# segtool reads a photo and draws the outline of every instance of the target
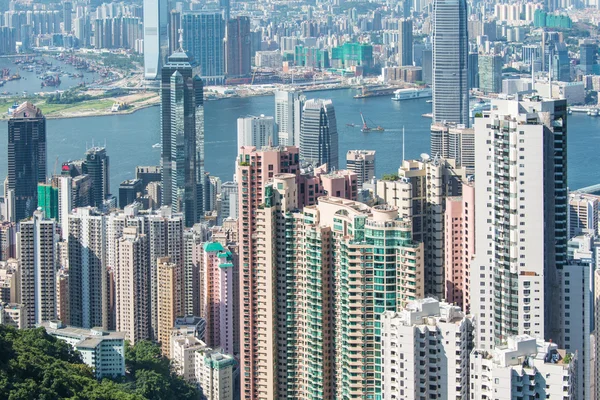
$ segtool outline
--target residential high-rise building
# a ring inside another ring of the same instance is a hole
[[[293,90],[275,91],[275,121],[278,132],[278,143],[283,146],[300,146],[300,141],[301,119],[305,98],[299,91]]]
[[[17,222],[32,216],[37,207],[37,184],[46,182],[47,166],[46,151],[46,120],[40,109],[29,102],[25,102],[16,109],[8,121],[8,190],[13,191],[14,201],[14,213],[12,221]]]
[[[475,145],[474,130],[471,128],[467,128],[463,125],[449,122],[443,123],[434,123],[431,125],[430,136],[431,156],[455,160],[457,166],[462,166],[465,170],[467,175],[474,175],[475,171]]]
[[[0,223],[0,261],[6,261],[11,258],[16,258],[16,247],[17,242],[16,238],[17,228],[16,223],[4,221]]]
[[[207,400],[233,400],[234,396],[234,375],[233,370],[236,363],[235,359],[231,356],[209,348],[207,348],[195,352],[195,365],[196,383],[202,390],[203,394]]]
[[[582,234],[596,235],[600,234],[599,216],[600,210],[600,196],[577,192],[571,192],[569,195],[569,238]]]
[[[567,263],[568,214],[566,149],[567,141],[567,111],[566,100],[542,100],[537,95],[516,100],[493,100],[491,111],[484,111],[483,118],[475,118],[475,169],[484,182],[475,184],[475,246],[475,258],[471,264],[471,310],[477,310],[476,344],[478,348],[489,351],[512,336],[527,334],[539,339],[559,337],[558,311],[555,302],[558,297],[557,271]]]
[[[232,253],[225,249],[219,242],[206,242],[203,247],[203,271],[202,308],[204,312],[203,316],[206,321],[206,331],[205,340],[208,345],[214,348],[221,348],[224,353],[234,355],[234,329],[239,326],[235,321],[239,318],[238,305],[233,302],[238,297],[233,294],[238,288],[238,282],[236,282],[235,266]]]
[[[58,181],[58,219],[61,229],[61,237],[63,241],[68,240],[68,218],[70,213],[73,208],[73,177],[62,175],[56,178]]]
[[[270,313],[269,321],[257,314],[266,310],[256,296],[272,287],[272,283],[263,288],[257,279],[261,277],[261,283],[267,277],[255,273],[258,263],[257,253],[260,245],[257,238],[253,233],[257,227],[258,221],[255,215],[264,200],[264,186],[278,173],[299,173],[299,160],[298,149],[292,146],[285,148],[262,149],[258,151],[253,147],[243,147],[238,158],[236,177],[239,187],[239,217],[238,221],[240,242],[239,247],[241,249],[239,261],[240,271],[240,297],[249,300],[247,304],[240,302],[240,351],[241,379],[242,397],[246,399],[258,399],[264,397],[277,398],[274,376],[275,371],[273,361],[273,342],[269,345],[265,340],[263,329],[272,329],[273,317]],[[267,300],[266,305],[273,304]],[[261,365],[267,365],[266,369]]]
[[[238,183],[231,181],[227,181],[229,182],[224,182],[221,186],[221,203],[220,222],[227,218],[231,218],[238,219]]]
[[[578,356],[558,347],[556,343],[548,342],[525,335],[506,337],[506,345],[494,347],[491,351],[479,350],[473,350],[470,356],[471,369],[470,373],[471,391],[471,399],[493,398],[500,400],[511,400],[526,395],[530,398],[563,399],[573,399],[577,398],[575,391],[577,386],[576,379],[579,363]]]
[[[276,146],[278,143],[278,138],[276,134],[275,119],[271,116],[259,115],[261,116],[250,116],[237,118],[237,132],[238,136],[237,140],[238,146],[238,151],[243,146],[253,146],[260,148],[267,146]]]
[[[21,287],[20,278],[20,268],[19,261],[13,258],[6,261],[0,261],[0,303],[18,303],[21,297],[20,292]]]
[[[300,141],[300,158],[304,161],[316,167],[326,164],[329,170],[338,169],[339,164],[338,155],[338,136],[337,125],[333,103],[331,100],[309,99],[304,104],[301,120]]]
[[[181,266],[171,262],[170,257],[159,257],[157,260],[157,280],[158,328],[157,326],[158,335],[157,339],[161,345],[162,352],[166,357],[170,358],[171,343],[170,338],[172,329],[176,318],[182,315],[181,303],[179,299],[181,298],[182,282],[178,281],[183,277],[180,270]]]
[[[57,319],[66,324],[70,324],[70,315],[69,282],[69,276],[67,270],[62,269],[57,272],[56,279],[56,292],[57,314]]]
[[[32,327],[45,321],[56,319],[56,262],[57,258],[56,249],[56,224],[54,220],[46,219],[41,211],[34,211],[32,219],[20,222],[20,230],[18,234],[18,258],[21,263],[20,271],[21,287],[21,303],[25,308],[27,325]]]
[[[412,234],[415,241],[424,243],[425,285],[425,294],[443,298],[445,292],[444,253],[444,215],[446,204],[446,198],[453,196],[460,196],[466,176],[465,169],[461,167],[457,167],[455,161],[450,159],[432,158],[428,156],[420,160],[404,160],[398,171],[398,177],[385,178],[377,182],[377,192],[384,202],[392,206],[398,207],[400,215],[404,217],[410,217],[412,221]]]
[[[398,21],[399,28],[398,31],[399,34],[398,39],[398,66],[413,66],[413,23],[412,19],[402,19]]]
[[[470,311],[470,267],[475,248],[475,216],[474,187],[473,182],[463,183],[462,196],[446,197],[446,207],[444,215],[444,258],[445,290],[444,297],[446,301],[460,307],[468,315]]]
[[[370,183],[375,176],[375,150],[349,150],[346,156],[346,168],[350,171],[354,172],[357,176],[357,184],[360,188],[365,183]]]
[[[237,77],[249,76],[251,72],[251,59],[250,36],[250,19],[246,16],[239,16],[226,22],[225,55],[225,60],[226,74],[228,78]]]
[[[199,73],[203,80],[210,84],[220,84],[224,82],[225,68],[225,55],[223,42],[225,38],[225,24],[221,13],[216,11],[202,11],[198,12],[183,13],[182,18],[183,40],[183,47],[194,65],[199,67]]]
[[[204,144],[203,103],[203,82],[198,76],[193,76],[192,66],[186,53],[180,47],[179,51],[170,56],[168,63],[162,68],[161,98],[162,150],[161,158],[162,178],[162,204],[169,206],[176,212],[180,212],[184,214],[186,226],[191,226],[200,220],[203,214],[202,195],[202,182],[199,175],[200,170],[203,165]]]
[[[89,329],[95,327],[102,327],[108,330],[108,297],[106,291],[107,287],[106,254],[106,217],[90,207],[76,209],[69,215],[68,224],[69,294],[70,324],[74,326]]]
[[[407,303],[405,307],[397,312],[391,311],[384,312],[381,317],[381,369],[382,399],[397,399],[414,400],[426,398],[469,399],[469,360],[467,356],[473,348],[472,332],[473,327],[470,319],[466,317],[459,307],[430,298],[426,298]],[[432,357],[428,355],[443,353],[444,357]]]
[[[467,76],[468,60],[467,11],[467,5],[465,0],[434,0],[432,17],[433,65],[433,122],[453,122],[469,126],[469,96]]]
[[[479,89],[486,94],[493,93],[498,93],[502,92],[502,75],[503,61],[502,56],[494,54],[483,54],[478,56],[478,69],[479,73],[478,84]]]
[[[86,151],[85,158],[83,165],[83,174],[89,175],[92,181],[90,204],[91,206],[101,208],[105,199],[106,199],[110,193],[109,164],[109,158],[104,147],[92,147]]]
[[[140,340],[150,339],[150,317],[149,286],[148,278],[150,274],[150,263],[148,259],[148,240],[146,235],[139,232],[137,227],[125,227],[122,231],[122,235],[116,243],[115,295],[116,327],[117,331],[124,332],[128,341],[133,345]]]
[[[148,80],[156,80],[161,78],[161,69],[166,60],[168,48],[168,0],[143,0],[143,16],[144,32],[143,36],[144,44],[144,78]]]

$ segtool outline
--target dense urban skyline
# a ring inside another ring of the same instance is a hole
[[[22,329],[40,328],[75,349],[80,361],[91,367],[91,379],[113,379],[114,387],[149,398],[129,364],[127,346],[157,346],[155,356],[190,394],[211,400],[314,399],[597,399],[600,395],[600,236],[600,190],[597,186],[569,192],[568,138],[573,136],[572,113],[585,112],[592,119],[600,114],[598,49],[600,2],[478,2],[458,0],[348,2],[329,0],[312,3],[138,0],[130,3],[64,1],[41,5],[14,0],[0,8],[0,46],[1,86],[7,85],[7,173],[0,199],[0,324]],[[135,161],[135,175],[111,186],[111,179],[123,156],[118,141],[88,146],[74,159],[48,158],[48,146],[57,136],[47,125],[48,118],[109,113],[135,119],[139,109],[154,105],[160,138],[148,163],[142,147],[125,156]],[[356,108],[352,119],[332,90],[349,89],[361,108],[381,95],[414,119],[431,118],[427,145],[406,158],[405,135],[415,127],[382,124],[375,113]],[[213,133],[205,105],[214,103],[234,130]],[[234,176],[219,176],[206,169],[207,162],[219,159],[233,166]],[[208,151],[206,135],[235,143],[236,151]],[[269,94],[269,112],[248,112],[254,96]],[[402,146],[393,161],[380,159],[389,137]],[[40,80],[41,92],[30,93],[28,75]],[[367,138],[365,148],[346,141],[354,134]],[[48,378],[54,398],[63,386]],[[233,97],[245,100],[246,106],[230,107]],[[12,377],[0,393],[13,393]],[[41,396],[34,384],[28,390],[31,398]]]

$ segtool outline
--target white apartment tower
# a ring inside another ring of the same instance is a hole
[[[508,337],[525,334],[540,339],[558,338],[561,326],[555,301],[558,297],[557,271],[565,266],[567,255],[567,199],[566,166],[567,117],[565,100],[543,100],[536,96],[517,100],[493,100],[490,111],[484,111],[483,118],[475,118],[475,165],[479,177],[475,186],[476,256],[471,265],[471,305],[476,321],[476,345],[483,350],[492,350],[495,345],[506,341]]]
[[[26,307],[27,318],[26,316],[27,326],[31,327],[56,318],[56,292],[55,288],[57,251],[56,222],[52,220],[46,219],[42,211],[36,210],[31,219],[21,222],[18,237],[18,257],[21,262],[21,304]]]
[[[238,118],[237,123],[238,140],[237,138],[238,153],[242,146],[254,146],[260,149],[266,146],[276,146],[278,143],[278,138],[276,134],[275,119],[271,116],[259,115],[261,116],[250,116]]]
[[[472,323],[458,307],[429,298],[409,302],[400,312],[386,311],[381,318],[381,369],[382,400],[419,400],[424,398],[467,399],[469,390],[469,361],[467,356],[472,349]]]
[[[577,383],[577,372],[579,361],[577,356],[567,351],[558,348],[557,344],[540,340],[527,335],[508,337],[505,345],[495,347],[493,351],[475,350],[470,354],[470,362],[471,366],[470,377],[471,388],[470,399],[474,400],[487,399],[501,400],[530,399],[570,400],[578,399],[575,390]]]
[[[349,150],[346,156],[346,169],[357,174],[357,184],[360,188],[365,183],[369,183],[375,176],[375,156],[376,152],[373,150]]]
[[[107,285],[106,252],[107,247],[106,236],[106,217],[91,207],[78,208],[69,216],[68,220],[69,288],[69,295],[70,325],[87,329],[95,327],[102,327],[108,330],[108,304]]]
[[[137,227],[125,227],[121,238],[117,241],[117,265],[115,277],[116,291],[115,305],[116,313],[116,330],[126,333],[126,338],[133,346],[136,341],[150,339],[148,280],[150,265],[148,258],[148,240],[146,235],[140,234]]]
[[[300,146],[300,131],[302,110],[305,99],[300,92],[293,90],[287,91],[275,91],[275,121],[278,132],[278,141],[281,146]]]

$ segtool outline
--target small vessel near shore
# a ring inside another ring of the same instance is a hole
[[[156,143],[152,145],[152,148],[160,148],[163,146],[159,143]]]

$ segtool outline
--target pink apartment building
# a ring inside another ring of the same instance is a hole
[[[450,197],[446,198],[446,208],[444,219],[446,237],[444,241],[445,249],[445,300],[449,303],[453,303],[461,307],[465,313],[469,312],[470,265],[475,249],[475,220],[474,187],[472,182],[462,185],[463,196]]]

